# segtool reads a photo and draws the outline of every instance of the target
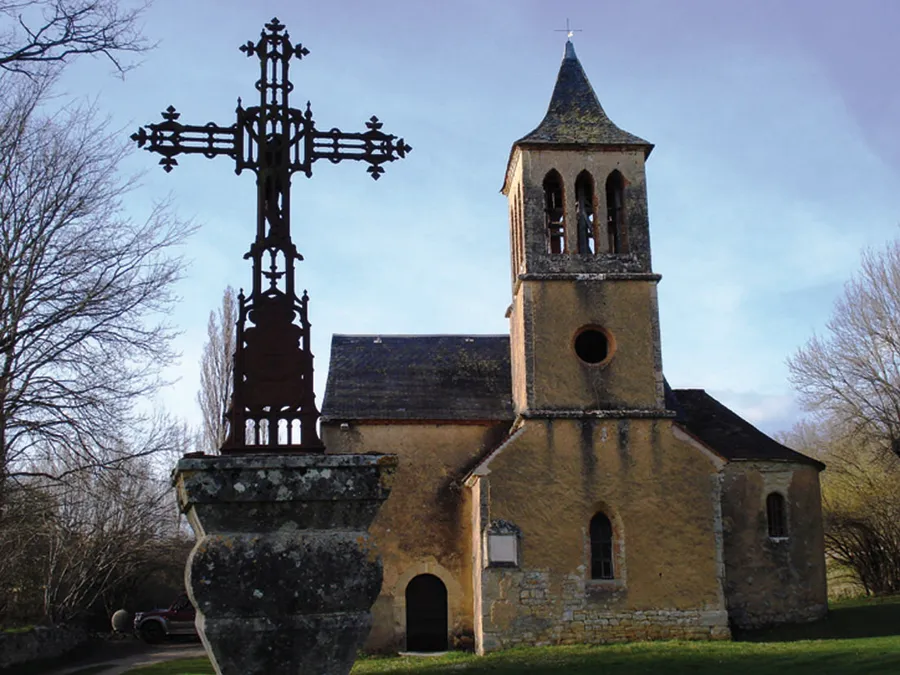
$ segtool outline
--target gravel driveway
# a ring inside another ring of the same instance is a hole
[[[87,655],[62,667],[46,672],[45,675],[70,675],[88,667],[101,665],[109,666],[98,675],[120,675],[135,667],[149,665],[163,661],[187,658],[197,658],[206,655],[203,646],[198,642],[178,642],[155,645],[148,645],[136,640],[130,640],[121,642],[101,642]]]

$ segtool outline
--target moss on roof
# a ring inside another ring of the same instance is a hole
[[[515,417],[512,408],[509,340],[507,336],[434,335],[430,336],[363,336],[333,335],[330,364],[322,410],[324,420],[451,420],[468,421],[511,420]]]
[[[775,461],[811,464],[821,469],[826,468],[822,462],[790,449],[768,436],[701,389],[677,389],[672,391],[675,401],[667,400],[667,407],[677,410],[677,419],[688,431],[727,460],[734,461]]]
[[[517,141],[514,145],[545,144],[607,145],[618,146],[642,146],[648,156],[653,146],[647,141],[625,131],[616,126],[605,113],[575,53],[572,43],[567,41],[564,56],[546,115],[536,129]]]

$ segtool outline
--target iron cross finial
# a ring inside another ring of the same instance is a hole
[[[563,32],[567,33],[567,38],[571,39],[574,35],[574,33],[579,32],[584,32],[580,29],[574,29],[570,27],[570,21],[567,16],[566,23],[566,29],[554,29],[554,32]]]

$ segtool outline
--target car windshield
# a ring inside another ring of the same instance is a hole
[[[173,603],[170,609],[173,611],[182,611],[186,609],[190,606],[190,600],[185,596],[181,596]]]

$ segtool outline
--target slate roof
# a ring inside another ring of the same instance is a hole
[[[505,335],[445,335],[417,336],[333,335],[331,358],[322,410],[323,421],[364,420],[391,421],[512,421],[515,416],[512,405],[509,337]],[[824,464],[784,446],[762,432],[701,389],[671,389],[666,381],[665,386],[666,407],[678,414],[674,420],[721,456],[730,461],[758,460],[802,462],[824,468]]]
[[[786,461],[812,464],[822,469],[826,467],[823,463],[793,450],[779,443],[762,432],[701,389],[677,389],[671,391],[675,400],[670,403],[667,396],[667,407],[677,411],[676,421],[680,422],[696,437],[726,459],[731,461],[756,460]]]
[[[536,129],[517,141],[514,145],[527,144],[592,144],[622,146],[642,146],[648,156],[653,147],[651,143],[619,128],[609,119],[602,107],[576,55],[573,44],[567,40],[565,51],[547,113]]]
[[[495,336],[436,335],[432,336],[364,336],[334,335],[332,339],[331,358],[322,410],[324,421],[349,419],[386,420],[477,421],[514,420],[512,407],[509,339],[507,335]]]

